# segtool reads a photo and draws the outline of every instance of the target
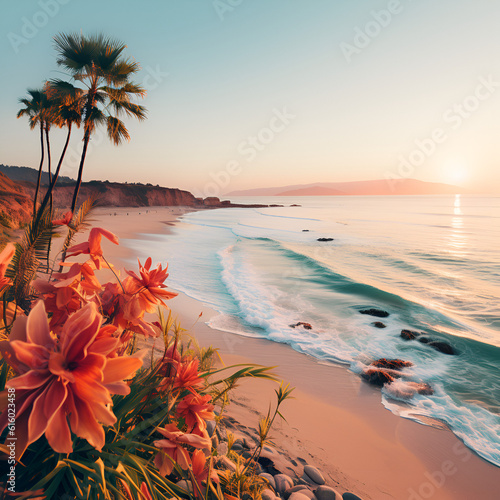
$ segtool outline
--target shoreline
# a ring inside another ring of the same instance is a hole
[[[291,459],[301,458],[318,467],[340,493],[347,490],[360,495],[364,500],[409,499],[469,500],[473,498],[494,499],[500,476],[500,469],[484,460],[470,450],[447,428],[434,428],[394,415],[383,407],[379,389],[370,386],[343,366],[318,362],[313,358],[295,351],[287,345],[212,329],[204,323],[217,312],[181,292],[169,305],[184,327],[191,332],[202,346],[212,345],[218,349],[226,365],[246,362],[276,367],[275,373],[296,388],[293,399],[284,404],[283,411],[288,423],[277,421],[271,434],[277,446]],[[173,226],[180,215],[197,209],[177,207],[99,208],[92,213],[93,223],[114,232],[123,242],[120,246],[104,243],[105,255],[121,270],[135,256],[126,245],[126,239],[142,239],[148,234],[168,234],[168,226]],[[273,403],[274,383],[267,381],[253,380],[244,382],[233,394],[235,398],[227,413],[242,425],[256,428],[259,414],[266,414],[269,403]],[[200,311],[204,314],[197,322]],[[296,472],[301,473],[300,463]]]

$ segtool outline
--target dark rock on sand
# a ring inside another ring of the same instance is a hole
[[[260,476],[264,478],[268,481],[270,486],[275,490],[276,488],[276,484],[274,478],[271,474],[267,473],[261,473]]]
[[[451,355],[455,355],[456,353],[454,349],[451,345],[446,342],[440,341],[432,341],[427,344],[436,350],[444,354]]]
[[[308,479],[304,477],[305,476],[306,476],[312,480],[315,484],[321,485],[325,484],[325,480],[323,476],[319,470],[315,467],[310,465],[306,465],[304,468],[304,473],[303,479]]]
[[[318,238],[317,241],[322,242],[327,242],[332,241],[335,239],[333,238]]]
[[[343,500],[362,500],[360,497],[352,493],[348,492],[347,492],[343,494],[342,497]]]
[[[285,491],[294,486],[293,481],[290,476],[280,473],[274,476],[274,478],[276,486],[276,492],[281,495],[283,495]]]
[[[302,232],[308,232],[311,230],[305,229],[303,229]]]
[[[401,332],[400,336],[405,340],[414,340],[422,334],[420,333],[415,331],[403,329]]]
[[[258,462],[261,467],[262,467],[263,471],[273,475],[280,474],[281,472],[275,466],[274,461],[266,457],[262,456],[258,458]]]
[[[304,329],[311,330],[312,328],[311,324],[303,322],[297,322],[299,323],[289,325],[290,327],[295,328],[299,326],[303,326]]]
[[[317,488],[314,492],[317,499],[318,500],[342,500],[342,496],[334,489],[328,486],[322,485]]]
[[[389,316],[389,313],[385,311],[373,308],[368,309],[360,310],[360,314],[363,314],[377,317],[384,318]]]
[[[377,328],[381,329],[386,328],[386,325],[384,323],[377,321],[376,322],[372,322],[371,325]]]

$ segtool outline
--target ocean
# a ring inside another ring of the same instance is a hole
[[[445,423],[465,444],[491,463],[500,466],[500,213],[500,196],[447,195],[443,196],[373,196],[232,198],[237,203],[286,204],[283,208],[229,208],[194,212],[184,215],[169,235],[148,235],[145,239],[126,242],[143,259],[149,255],[156,261],[169,264],[169,285],[209,305],[220,313],[210,321],[209,326],[241,335],[259,337],[286,344],[321,361],[340,363],[359,375],[371,361],[380,358],[398,358],[414,363],[406,372],[410,380],[430,384],[435,394],[404,396],[406,378],[382,388],[381,399],[386,408],[401,416],[428,424],[431,419]],[[433,339],[447,342],[457,351],[458,355],[446,355],[416,340],[404,341],[400,335],[402,328],[418,331]],[[360,314],[366,308],[382,309],[391,314],[386,319]],[[289,326],[298,322],[311,323],[312,330]],[[387,327],[379,330],[371,324],[375,321],[382,321]],[[334,238],[321,243],[317,238]]]

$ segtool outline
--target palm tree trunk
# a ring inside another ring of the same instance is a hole
[[[83,168],[85,160],[88,145],[90,138],[90,133],[88,130],[85,132],[83,149],[80,163],[79,168],[77,183],[75,187],[71,208],[71,210],[74,214],[78,196],[82,181]]]
[[[50,186],[52,182],[51,163],[50,141],[49,140],[49,125],[47,124],[45,128],[45,135],[47,147],[48,170],[49,182],[49,186]],[[52,213],[53,204],[52,195],[53,194],[50,194],[50,209]]]
[[[37,183],[35,191],[34,199],[33,212],[33,216],[37,215],[36,214],[38,193],[40,188],[40,184],[43,164],[44,158],[44,141],[43,132],[44,128],[43,121],[41,121],[40,126],[41,151],[41,157],[38,174]]]
[[[38,210],[37,223],[40,219],[43,211],[49,200],[52,196],[60,171],[69,143],[71,135],[72,127],[71,122],[68,126],[68,132],[66,141],[53,177],[48,189],[41,204],[39,211]]]

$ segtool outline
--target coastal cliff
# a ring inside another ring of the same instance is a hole
[[[31,194],[28,194],[23,187],[0,172],[0,226],[9,229],[16,229],[29,220],[32,209],[32,199]]]

